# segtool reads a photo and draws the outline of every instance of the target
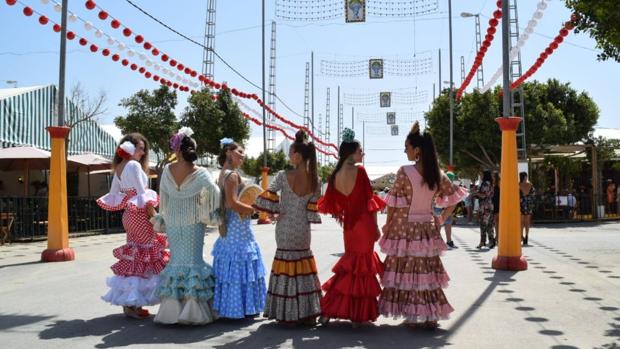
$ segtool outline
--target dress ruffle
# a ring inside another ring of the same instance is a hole
[[[372,195],[372,196],[368,201],[367,208],[368,206],[368,212],[373,212],[382,211],[386,206],[386,205],[385,201],[378,196],[376,195]]]
[[[148,278],[133,276],[128,277],[115,275],[107,278],[106,282],[110,290],[101,299],[114,305],[140,307],[150,305],[154,305],[159,303],[159,297],[157,297],[156,292],[159,282],[159,275],[154,275]]]
[[[407,322],[416,322],[435,321],[448,319],[450,313],[454,310],[447,300],[441,289],[427,290],[405,291],[387,287],[382,292],[379,307],[381,314],[385,316],[391,316],[395,318],[404,317]]]
[[[97,204],[103,209],[107,211],[118,211],[123,210],[127,207],[127,203],[130,197],[130,196],[124,193],[109,193],[103,196],[96,200]]]
[[[203,301],[208,301],[212,299],[214,294],[213,290],[215,285],[213,270],[208,264],[205,263],[201,266],[190,267],[186,266],[168,266],[160,275],[160,284],[158,290],[158,294],[160,298],[171,298],[181,300],[191,298]]]
[[[394,208],[405,208],[409,207],[409,203],[407,202],[406,197],[402,197],[394,195],[391,192],[386,195],[385,200],[387,206]]]
[[[418,240],[396,239],[389,239],[384,236],[380,239],[379,244],[382,252],[386,254],[401,257],[405,256],[428,257],[442,255],[447,248],[447,246],[443,240],[438,238]]]
[[[194,298],[189,298],[181,300],[170,298],[163,298],[154,322],[164,324],[204,325],[213,322],[217,318],[217,314],[213,310],[209,302],[204,301],[200,301]]]
[[[113,250],[113,256],[120,260],[111,267],[115,275],[122,276],[133,276],[148,277],[159,274],[165,267],[170,257],[169,252],[165,250],[167,246],[167,241],[165,235],[157,234],[152,243],[142,244],[134,242],[130,242]]]
[[[277,193],[267,190],[258,196],[254,205],[253,206],[255,209],[266,212],[271,214],[275,214],[280,213],[280,205],[279,196]]]
[[[375,321],[378,317],[377,298],[381,292],[381,288],[377,279],[377,274],[383,273],[383,266],[376,252],[366,253],[346,252],[331,270],[336,274],[323,284],[322,288],[326,292],[321,301],[322,315],[332,318],[348,319],[355,322]]]
[[[109,193],[96,200],[97,204],[103,209],[107,211],[118,211],[126,209],[144,209],[145,206],[149,205],[155,207],[159,206],[159,198],[156,192],[147,188],[143,194],[137,194],[135,188],[121,192],[115,193]]]
[[[448,195],[440,196],[435,199],[435,206],[439,208],[444,208],[449,207],[455,205],[464,200],[470,194],[466,188],[458,186],[453,186],[456,188],[454,192]]]
[[[213,306],[221,317],[232,318],[239,318],[260,313],[264,309],[266,291],[265,280],[265,270],[258,244],[254,241],[248,241],[244,243],[226,244],[221,237],[216,242],[212,252],[214,257],[213,268],[216,281],[214,302]],[[239,307],[234,305],[243,305],[243,312],[239,312]]]

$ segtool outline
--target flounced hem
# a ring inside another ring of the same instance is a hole
[[[435,206],[439,208],[446,208],[457,204],[465,199],[469,194],[468,190],[463,187],[459,187],[452,194],[436,198],[435,202]]]
[[[447,246],[441,238],[425,239],[419,240],[395,239],[391,239],[384,237],[382,237],[379,242],[380,249],[384,253],[391,256],[403,257],[407,256],[424,257],[430,257],[441,256],[446,249],[447,251]]]
[[[382,276],[381,281],[384,288],[393,288],[406,291],[417,290],[433,290],[439,288],[447,288],[450,279],[447,273],[439,273],[441,274],[433,273],[424,274],[416,273],[398,273],[385,271]]]
[[[196,299],[201,302],[206,302],[212,299],[214,295],[214,291],[215,281],[212,268],[205,263],[203,267],[199,267],[177,266],[173,267],[169,266],[160,274],[160,285],[157,292],[160,298],[168,298],[180,300],[189,298]]]
[[[386,205],[385,201],[378,196],[377,195],[373,195],[368,201],[367,205],[368,211],[369,212],[373,212],[382,211],[386,206]]]
[[[126,277],[122,276],[116,276],[108,277],[106,281],[107,285],[110,289],[106,295],[102,296],[103,300],[114,305],[139,307],[158,304],[160,301],[156,294],[156,290],[159,284],[159,276],[155,275],[148,278],[133,276]]]
[[[403,317],[409,322],[417,322],[434,321],[448,319],[450,313],[454,311],[453,307],[449,304],[428,304],[424,305],[392,303],[393,302],[379,301],[379,310],[382,316],[391,317],[395,319]]]
[[[240,285],[224,282],[216,278],[215,295],[213,305],[213,309],[217,311],[220,317],[234,319],[241,319],[248,315],[255,315],[260,313],[264,310],[266,295],[267,292],[264,278],[260,278],[255,282]]]
[[[122,276],[135,276],[148,277],[159,274],[165,267],[169,260],[171,254],[165,249],[167,246],[167,240],[165,235],[161,234],[156,234],[155,238],[151,244],[142,244],[130,242],[113,250],[113,256],[120,260],[111,267],[115,275]]]
[[[157,314],[153,321],[162,324],[202,325],[211,323],[217,319],[217,315],[208,302],[200,301],[194,298],[188,298],[181,301],[169,298],[163,298]]]
[[[378,304],[377,299],[372,297],[364,298],[349,297],[333,292],[325,295],[321,300],[322,316],[330,318],[349,320],[355,322],[361,322],[376,321],[379,314],[378,309]]]

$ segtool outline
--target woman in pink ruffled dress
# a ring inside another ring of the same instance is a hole
[[[164,268],[169,258],[169,254],[165,249],[167,245],[166,236],[155,233],[152,225],[149,221],[149,211],[158,205],[158,197],[155,191],[148,188],[148,179],[145,172],[148,168],[148,142],[141,134],[133,133],[123,137],[114,157],[113,166],[114,175],[111,186],[110,192],[97,200],[98,205],[105,210],[112,211],[124,210],[122,220],[124,228],[127,234],[126,239],[127,243],[113,250],[113,256],[119,260],[111,268],[115,276],[107,278],[109,292],[101,298],[111,304],[123,306],[123,312],[129,317],[142,319],[149,316],[149,312],[141,307],[159,303],[159,299],[155,292],[159,284],[159,274]]]
[[[405,151],[409,161],[415,161],[415,164],[402,166],[398,171],[396,181],[385,199],[388,206],[388,215],[386,223],[382,229],[383,234],[379,244],[386,256],[382,278],[383,289],[379,302],[380,313],[385,316],[402,317],[408,326],[434,329],[438,327],[438,320],[447,318],[453,310],[442,289],[447,287],[449,279],[440,259],[440,255],[447,247],[440,234],[439,228],[442,221],[450,216],[456,205],[468,195],[464,188],[452,184],[448,177],[440,170],[432,138],[429,133],[420,133],[417,121],[406,138]],[[433,202],[437,208],[444,208],[440,216],[433,216]]]

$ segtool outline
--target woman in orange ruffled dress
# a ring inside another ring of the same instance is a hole
[[[377,213],[385,207],[385,203],[378,196],[374,195],[365,169],[359,165],[364,155],[359,141],[354,139],[354,132],[346,128],[343,133],[343,141],[340,146],[338,163],[330,178],[325,195],[319,201],[319,212],[327,214],[332,214],[344,228],[344,254],[332,269],[334,274],[322,287],[325,293],[321,301],[322,315],[319,322],[326,324],[330,318],[346,319],[353,322],[354,327],[362,323],[376,320],[378,316],[378,300],[381,290],[377,277],[384,269],[378,256],[374,251],[374,245],[380,236],[380,231],[377,225]]]

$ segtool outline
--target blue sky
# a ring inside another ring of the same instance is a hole
[[[335,138],[336,87],[340,84],[342,93],[365,93],[414,87],[429,92],[427,102],[409,107],[394,107],[392,111],[421,112],[428,109],[433,93],[433,83],[438,84],[437,50],[442,49],[442,79],[448,80],[448,33],[447,0],[440,0],[438,13],[414,18],[385,18],[369,17],[366,23],[345,24],[343,19],[308,23],[283,21],[275,18],[275,1],[267,1],[267,40],[269,40],[271,19],[277,20],[277,94],[298,113],[303,113],[305,63],[310,60],[310,52],[315,51],[315,117],[318,123],[318,113],[325,115],[326,88],[330,86],[332,93],[332,142]],[[49,28],[39,25],[35,17],[23,17],[19,4],[10,8],[3,0],[0,5],[0,88],[10,87],[5,80],[17,80],[20,87],[58,83],[58,35]],[[620,76],[620,64],[612,61],[600,62],[596,60],[595,42],[586,35],[572,33],[533,77],[538,80],[556,78],[590,94],[601,110],[598,126],[619,129],[617,87]],[[219,1],[217,5],[216,51],[251,81],[261,84],[261,22],[260,1],[240,0]],[[141,89],[155,89],[157,84],[98,54],[93,54],[73,41],[68,43],[67,82],[69,87],[79,81],[92,95],[103,89],[108,95],[108,113],[100,119],[101,124],[111,123],[114,117],[124,113],[117,102]],[[370,80],[366,78],[333,78],[320,75],[320,60],[365,60],[369,58],[410,58],[414,53],[423,54],[433,54],[433,68],[431,74],[414,77],[386,78],[382,80]],[[170,32],[139,12],[125,1],[100,0],[98,4],[159,48],[197,71],[201,71],[202,49]],[[459,14],[464,11],[481,14],[483,33],[495,6],[493,0],[453,0],[454,76],[457,86],[460,81],[460,56],[464,56],[466,69],[471,66],[475,52],[474,18],[461,18]],[[134,2],[176,29],[202,42],[207,0],[166,1],[160,0],[135,0]],[[522,51],[522,59],[526,70],[571,15],[561,0],[551,0],[544,16]],[[368,124],[366,132],[367,167],[397,166],[405,161],[402,147],[403,137],[393,137],[377,132],[386,125]],[[117,38],[131,44],[122,34],[97,18],[96,12],[87,10],[82,0],[69,0],[70,10]],[[260,93],[216,59],[215,76],[217,81],[227,81],[229,85],[251,93]],[[484,61],[485,77],[489,78],[500,65],[500,40],[495,40]],[[524,27],[534,11],[538,0],[520,0],[519,5],[520,27]],[[38,0],[22,0],[28,5],[59,22],[60,18],[51,5],[44,5]],[[69,27],[102,47],[106,47],[105,41],[86,31],[82,23],[78,22]],[[277,103],[276,109],[294,122],[302,123],[301,119]],[[356,111],[368,114],[381,114],[388,110],[375,107],[359,107]],[[351,127],[351,106],[344,106],[345,126]],[[187,94],[180,91],[178,112],[182,112]],[[361,140],[362,127],[358,121],[354,127]],[[252,136],[259,137],[262,131],[255,126]]]

